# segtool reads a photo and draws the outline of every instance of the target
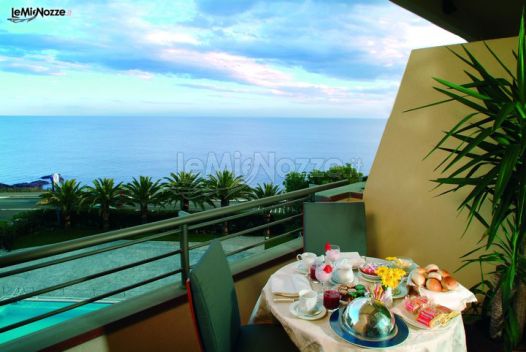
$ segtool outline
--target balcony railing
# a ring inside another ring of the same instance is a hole
[[[284,232],[227,252],[226,256],[232,256],[256,247],[275,245],[280,242],[301,236],[303,229],[302,214],[302,203],[312,199],[314,193],[346,185],[346,180],[260,199],[249,201],[226,207],[213,209],[165,220],[99,234],[77,239],[20,251],[0,257],[0,283],[14,276],[59,264],[70,262],[102,253],[108,252],[173,235],[179,235],[179,248],[121,265],[113,266],[97,272],[25,292],[25,290],[19,289],[0,297],[0,307],[24,300],[42,296],[54,291],[64,290],[71,286],[84,283],[151,263],[179,255],[179,261],[172,270],[148,277],[142,280],[102,292],[98,290],[90,297],[77,300],[66,306],[0,327],[0,334],[61,313],[95,302],[122,295],[131,290],[168,278],[178,279],[183,284],[191,268],[190,253],[208,245],[210,240],[193,244],[189,243],[189,233],[211,226],[230,223],[240,219],[263,214],[280,214],[279,218],[273,221],[269,217],[261,224],[223,235],[217,238],[223,241],[261,231],[265,232],[278,225],[285,228]]]

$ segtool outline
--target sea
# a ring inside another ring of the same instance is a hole
[[[228,169],[241,176],[252,186],[265,182],[281,184],[286,174],[291,171],[308,172],[314,169],[326,169],[333,165],[349,163],[365,175],[369,173],[386,123],[386,119],[368,119],[294,118],[218,117],[86,116],[34,116],[1,116],[0,121],[0,183],[9,184],[34,181],[56,172],[66,179],[76,179],[84,184],[91,183],[95,178],[109,177],[121,182],[127,182],[141,175],[162,179],[171,173],[184,170],[198,172],[205,176],[223,169]]]

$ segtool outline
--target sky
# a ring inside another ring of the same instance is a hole
[[[318,0],[302,1],[252,0],[86,1],[26,1],[0,2],[0,115],[61,115],[72,116],[115,115],[277,117],[364,118],[388,118],[411,49],[465,42],[456,36],[385,0]],[[11,16],[11,8],[32,7],[67,10],[70,15],[61,17],[38,17],[29,22],[14,23],[6,19]]]

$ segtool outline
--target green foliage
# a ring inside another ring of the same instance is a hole
[[[516,55],[517,67],[515,75],[502,61],[486,43],[486,47],[496,62],[506,73],[505,77],[495,77],[464,46],[464,55],[450,51],[474,71],[466,73],[469,78],[467,83],[457,84],[435,77],[440,86],[434,88],[448,99],[424,107],[450,102],[468,107],[471,111],[449,130],[429,154],[439,150],[444,151],[448,154],[437,167],[444,176],[434,180],[438,185],[449,187],[442,194],[467,189],[467,195],[459,206],[459,210],[467,209],[468,215],[467,228],[475,218],[487,229],[481,240],[484,244],[463,256],[467,258],[482,249],[488,252],[477,257],[465,259],[465,264],[486,263],[496,265],[499,281],[496,287],[489,287],[488,299],[492,298],[495,290],[501,289],[503,312],[505,317],[504,336],[508,351],[517,345],[519,333],[516,315],[512,306],[516,299],[519,280],[526,280],[526,260],[524,256],[526,229],[526,78],[525,74],[526,60],[526,48],[523,17],[520,27],[518,51]],[[481,293],[488,281],[483,277],[477,288]],[[492,209],[489,216],[482,211],[487,204]],[[449,146],[452,141],[456,147]]]
[[[100,178],[93,181],[93,186],[87,186],[86,189],[85,197],[87,201],[92,207],[94,206],[99,207],[103,223],[103,227],[105,230],[109,229],[110,208],[122,205],[124,198],[124,191],[122,187],[122,183],[115,184],[114,180],[111,178]]]
[[[155,205],[160,204],[163,199],[162,187],[159,180],[153,182],[151,177],[140,176],[138,180],[135,178],[129,183],[124,186],[125,194],[129,203],[135,205],[135,204],[139,205],[142,221],[146,223],[148,214],[148,204]]]
[[[209,178],[205,181],[208,196],[213,199],[219,200],[221,207],[228,206],[231,200],[238,199],[250,199],[252,196],[252,192],[249,186],[245,182],[242,176],[235,176],[230,170],[222,170],[224,171],[219,171],[214,175],[209,175]]]
[[[50,190],[40,195],[41,199],[40,204],[49,205],[60,208],[60,212],[65,228],[69,228],[71,225],[71,215],[73,211],[78,211],[83,201],[82,186],[74,179],[70,179],[56,185],[54,192]]]
[[[309,186],[309,181],[305,172],[301,172],[303,173],[292,171],[294,172],[289,172],[286,176],[283,182],[283,186],[285,187],[286,192],[290,192],[306,188],[310,187]]]
[[[363,175],[356,170],[351,164],[348,163],[344,165],[338,165],[330,167],[328,170],[324,171],[315,169],[310,172],[308,176],[308,183],[313,184],[320,185],[347,179],[351,183],[358,182],[362,180]]]
[[[281,194],[282,192],[279,187],[279,186],[272,183],[264,183],[262,184],[258,184],[253,190],[253,192],[254,198],[259,199]]]
[[[3,248],[7,250],[11,250],[13,248],[15,236],[13,232],[14,232],[12,227],[9,223],[4,221],[0,221],[0,248]]]
[[[147,221],[156,221],[176,217],[179,213],[168,206],[169,202],[179,204],[188,211],[190,201],[204,208],[205,203],[214,206],[213,200],[218,200],[224,207],[233,199],[263,198],[283,193],[279,186],[271,183],[263,183],[252,189],[246,184],[241,176],[235,176],[232,172],[225,170],[217,173],[204,180],[197,174],[187,172],[171,173],[164,184],[149,177],[143,176],[136,178],[124,186],[120,183],[116,184],[113,179],[101,178],[94,180],[91,186],[83,187],[73,179],[64,181],[56,187],[55,192],[48,191],[41,194],[40,205],[51,206],[16,214],[10,222],[0,222],[0,247],[8,249],[35,246],[67,240],[69,234],[73,238],[98,233],[101,219],[105,230],[122,228],[138,225]],[[263,212],[202,229],[195,230],[192,239],[201,238],[205,239],[232,231],[237,232],[251,227],[260,226],[281,218],[289,216],[300,211],[301,205]],[[301,219],[297,219],[289,223],[280,224],[247,234],[267,237],[286,232],[301,226]],[[283,183],[288,191],[305,188],[309,185],[306,173],[291,172]],[[57,213],[55,208],[59,208],[66,229],[57,229]],[[122,208],[125,204],[139,205],[141,216],[137,216],[136,210]],[[99,209],[99,214],[89,211],[94,208]],[[110,208],[112,221],[110,225]]]
[[[197,173],[181,171],[177,173],[171,173],[170,177],[166,177],[165,190],[165,195],[168,200],[176,204],[179,203],[182,211],[189,212],[190,202],[203,208],[205,203],[213,205],[213,204],[204,194],[204,180]]]

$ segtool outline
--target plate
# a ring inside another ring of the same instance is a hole
[[[404,342],[407,338],[409,334],[409,329],[407,325],[401,317],[394,313],[396,328],[397,326],[397,334],[393,337],[389,339],[382,341],[376,341],[364,340],[352,335],[341,328],[339,320],[339,310],[335,310],[330,317],[330,325],[332,329],[339,337],[348,342],[355,345],[368,348],[386,348],[398,345]]]
[[[435,331],[447,329],[451,323],[453,321],[459,317],[456,317],[450,320],[449,321],[446,325],[442,326],[436,326],[432,328],[425,325],[417,321],[415,316],[411,313],[406,310],[404,306],[403,302],[396,306],[396,312],[402,317],[405,322],[414,327],[419,329],[426,330],[431,330]]]
[[[394,294],[394,292],[392,296],[394,300],[395,299],[406,297],[409,292],[409,291],[406,285],[404,284],[398,286],[399,292],[398,294]]]
[[[327,310],[326,309],[323,305],[320,306],[320,310],[315,314],[311,315],[307,315],[299,311],[298,308],[299,301],[297,301],[292,303],[289,307],[289,311],[296,317],[305,320],[317,320],[323,318],[326,314]]]
[[[371,282],[380,282],[381,280],[381,278],[376,275],[369,275],[364,273],[359,270],[358,272],[361,278],[366,281]]]

